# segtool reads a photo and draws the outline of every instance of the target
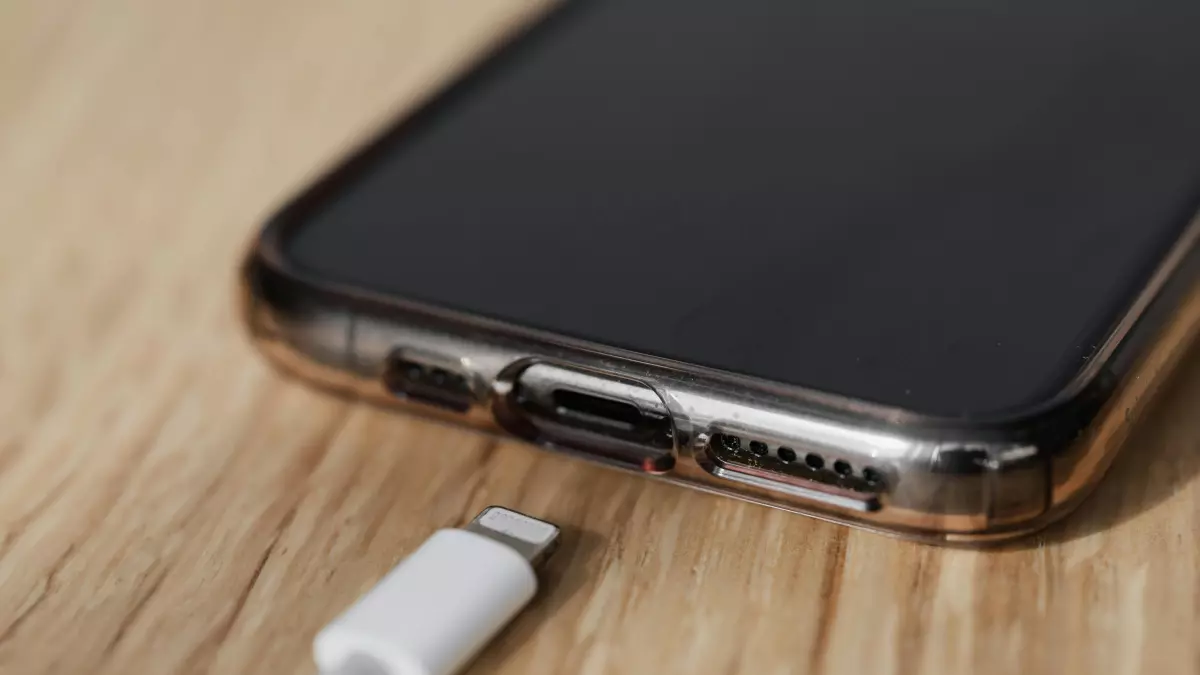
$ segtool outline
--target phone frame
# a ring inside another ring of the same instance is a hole
[[[1197,213],[1101,344],[1065,388],[1037,405],[986,417],[944,418],[633,352],[378,293],[320,278],[286,259],[284,241],[310,210],[370,169],[376,155],[416,135],[479,81],[510,62],[511,55],[547,34],[566,12],[562,7],[509,36],[442,91],[353,154],[350,159],[308,188],[271,218],[251,247],[241,271],[241,295],[245,322],[258,348],[280,369],[327,390],[388,407],[403,409],[504,437],[520,439],[597,462],[695,488],[829,520],[921,540],[940,543],[980,543],[1007,539],[1040,529],[1069,512],[1100,480],[1130,429],[1200,331],[1200,217]],[[520,374],[533,363],[572,369],[585,378],[608,378],[651,392],[674,426],[673,448],[621,457],[543,437],[518,420],[510,403]],[[857,468],[870,466],[886,478],[870,495],[847,489],[844,481],[774,480],[758,466],[730,466],[714,454],[714,439],[731,433],[842,460]],[[471,398],[460,410],[450,411],[395,397],[382,382],[397,352],[416,354],[463,377]]]
[[[284,240],[309,209],[368,163],[374,143],[281,210],[262,230],[243,265],[242,292],[245,321],[258,347],[277,367],[323,388],[389,407],[402,408],[494,434],[532,442],[609,465],[688,486],[833,521],[932,542],[988,542],[1038,530],[1071,510],[1101,478],[1130,427],[1200,330],[1200,216],[1194,218],[1144,288],[1087,363],[1062,391],[1037,406],[995,417],[968,419],[940,418],[771,381],[632,352],[351,287],[314,276],[285,258]],[[506,402],[522,369],[534,363],[562,366],[647,387],[658,396],[674,424],[674,447],[662,455],[626,461],[526,433],[507,421]],[[804,480],[771,481],[771,473],[724,462],[712,442],[721,434],[734,434],[812,452],[881,473],[887,481],[870,496],[847,491],[839,479],[806,485]],[[381,383],[396,350],[424,355],[466,377],[473,398],[462,412],[446,411],[396,397]],[[405,122],[388,133],[404,133]]]

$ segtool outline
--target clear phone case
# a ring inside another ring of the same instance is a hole
[[[812,516],[929,541],[980,542],[1007,538],[1039,529],[1071,509],[1101,477],[1133,422],[1200,329],[1200,297],[1195,288],[1200,218],[1190,226],[1139,297],[1072,384],[1044,406],[1004,419],[937,419],[777,383],[628,352],[327,283],[289,265],[283,254],[286,233],[322,189],[319,185],[275,217],[252,248],[243,272],[246,321],[260,349],[276,364],[310,382],[382,405],[401,407],[661,479]]]

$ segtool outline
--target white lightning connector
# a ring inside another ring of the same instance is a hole
[[[466,528],[439,530],[388,574],[370,592],[318,634],[314,642],[314,657],[323,675],[451,675],[459,670],[534,597],[537,587],[536,566],[546,559],[557,545],[560,530],[554,525],[495,505],[484,510]]]

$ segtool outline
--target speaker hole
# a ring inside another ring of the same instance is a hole
[[[720,434],[717,440],[720,447],[725,450],[731,452],[735,452],[741,449],[741,440],[739,437],[729,434]]]

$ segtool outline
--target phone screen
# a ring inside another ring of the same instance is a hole
[[[937,415],[997,414],[1043,401],[1066,385],[1125,312],[1200,206],[1200,3],[1122,0],[983,2],[824,0],[586,0],[570,3],[405,123],[307,208],[285,246],[292,263],[321,278],[627,349]]]

